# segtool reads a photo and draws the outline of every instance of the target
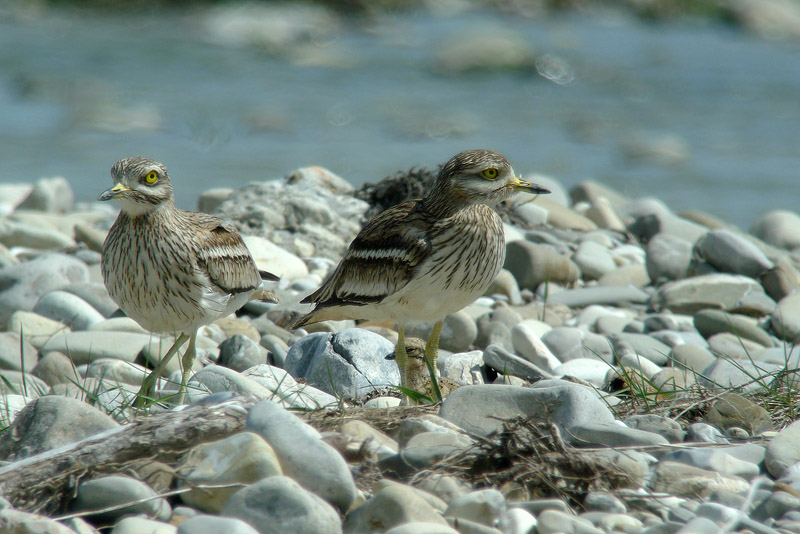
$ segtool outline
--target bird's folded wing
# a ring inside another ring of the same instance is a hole
[[[411,280],[418,266],[430,253],[427,227],[422,220],[411,213],[415,203],[411,200],[385,211],[368,222],[351,244],[339,265],[318,290],[304,299],[303,303],[316,303],[323,306],[345,304],[365,304],[379,301],[401,289]]]
[[[247,248],[238,232],[231,224],[211,216],[204,216],[202,222],[202,231],[195,237],[199,241],[197,259],[199,268],[205,271],[210,280],[222,290],[231,293],[250,291],[259,288],[262,278]]]

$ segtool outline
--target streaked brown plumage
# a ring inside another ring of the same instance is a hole
[[[110,296],[126,314],[148,331],[175,334],[179,338],[142,387],[142,396],[149,393],[149,386],[156,379],[168,361],[185,341],[191,342],[184,357],[184,371],[179,397],[182,398],[194,355],[194,347],[197,328],[234,312],[252,298],[274,300],[274,295],[261,287],[262,280],[277,280],[276,276],[258,270],[241,237],[233,226],[217,217],[205,214],[180,210],[174,204],[173,191],[166,168],[157,161],[136,157],[119,160],[110,170],[115,186],[100,195],[99,200],[118,199],[122,208],[105,241],[101,267],[105,284]]]
[[[315,304],[314,309],[294,324],[295,328],[321,320],[362,319],[397,322],[399,337],[396,355],[404,385],[407,359],[404,346],[404,325],[415,322],[435,322],[425,353],[435,366],[438,350],[438,338],[444,317],[466,306],[483,294],[502,267],[505,254],[504,234],[501,220],[490,206],[499,203],[519,191],[547,193],[545,189],[517,178],[507,159],[498,153],[486,150],[471,150],[454,155],[441,169],[433,189],[427,197],[402,203],[387,210],[367,222],[349,247],[340,263],[317,290],[301,302]]]

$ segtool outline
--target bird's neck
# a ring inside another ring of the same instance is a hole
[[[432,191],[423,201],[424,208],[433,215],[440,218],[449,217],[464,209],[471,206],[475,203],[468,197],[443,184],[437,183]]]
[[[143,202],[137,202],[124,199],[121,199],[122,210],[129,218],[134,219],[141,217],[161,217],[177,209],[172,199],[165,200],[156,204],[152,204]]]

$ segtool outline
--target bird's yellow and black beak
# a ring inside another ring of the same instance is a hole
[[[125,192],[132,191],[132,189],[119,182],[111,188],[105,191],[98,197],[98,201],[105,201],[122,196]]]
[[[523,180],[520,178],[515,176],[508,185],[515,191],[525,192],[533,194],[549,194],[550,190],[528,181]]]

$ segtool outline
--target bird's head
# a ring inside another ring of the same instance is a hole
[[[112,166],[111,171],[112,180],[115,185],[101,194],[97,200],[104,201],[115,199],[119,201],[124,212],[131,216],[141,215],[149,212],[166,203],[171,203],[173,199],[173,189],[170,182],[166,167],[158,162],[138,156],[119,160]]]
[[[478,149],[465,151],[456,155],[443,165],[437,178],[435,189],[436,193],[450,196],[452,199],[471,204],[486,204],[492,206],[508,198],[517,192],[525,192],[535,194],[546,194],[550,191],[536,184],[521,179],[515,175],[510,163],[504,156],[494,151]]]

